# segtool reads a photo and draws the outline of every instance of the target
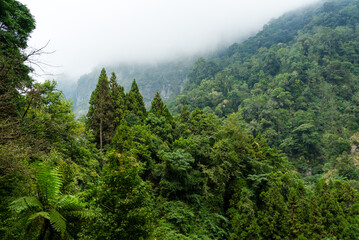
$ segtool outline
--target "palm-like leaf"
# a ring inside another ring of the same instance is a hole
[[[64,217],[57,211],[55,209],[51,209],[50,212],[50,222],[54,229],[59,232],[63,235],[66,231],[66,221]]]
[[[85,204],[79,201],[75,196],[68,195],[62,196],[60,190],[63,183],[63,180],[57,168],[52,169],[42,164],[38,164],[38,171],[37,182],[39,198],[35,197],[22,197],[12,202],[9,208],[12,210],[22,214],[22,218],[26,221],[29,226],[37,221],[49,221],[52,228],[63,236],[66,234],[66,221],[65,217],[87,218],[91,218],[95,215],[93,213],[85,209]],[[47,224],[35,224],[38,226],[43,226],[42,233],[42,238],[45,234],[47,229]]]
[[[42,212],[38,212],[36,213],[31,215],[28,219],[30,221],[31,221],[37,218],[41,217],[47,219],[51,220],[50,219],[50,214],[48,212],[40,211]]]
[[[89,219],[94,217],[94,213],[90,211],[85,209],[86,204],[83,203],[79,201],[76,197],[70,195],[66,195],[61,198],[57,205],[57,209],[65,216],[69,216],[79,218],[85,218]]]
[[[46,202],[51,203],[53,203],[57,201],[57,197],[61,194],[60,189],[62,185],[63,181],[63,180],[57,168],[52,169],[43,165],[39,165],[39,172],[37,180],[37,184],[39,188],[41,194]]]
[[[79,201],[78,198],[75,197],[70,195],[66,195],[62,197],[61,198],[56,205],[57,209],[66,210],[79,210],[84,209],[85,205],[85,204]]]
[[[39,208],[43,208],[43,206],[41,202],[35,197],[22,197],[16,200],[11,203],[9,208],[14,211],[17,212]]]

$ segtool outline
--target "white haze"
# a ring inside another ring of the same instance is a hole
[[[55,53],[41,56],[38,60],[54,67],[42,65],[46,73],[65,73],[74,78],[90,71],[93,67],[120,62],[154,62],[176,57],[180,55],[184,56],[212,50],[222,45],[237,42],[260,30],[270,19],[278,17],[286,12],[319,1],[316,0],[159,0],[63,0],[19,0],[28,7],[36,19],[36,27],[29,42],[29,47],[40,48],[49,41],[46,51]],[[38,74],[45,74],[37,69]]]

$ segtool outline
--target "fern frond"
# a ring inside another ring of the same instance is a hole
[[[51,168],[41,164],[38,168],[38,175],[37,182],[39,189],[41,193],[48,202],[55,202],[57,197],[60,193],[60,189],[63,183],[63,180],[60,173],[58,169],[56,168],[51,169]]]
[[[22,197],[20,198],[15,200],[10,204],[9,208],[14,211],[19,212],[26,210],[30,210],[33,208],[42,208],[42,204],[41,203],[37,198],[33,197]]]
[[[74,196],[70,195],[65,195],[60,199],[56,205],[57,209],[66,210],[80,210],[84,209],[85,205],[84,203],[80,202],[78,198]]]
[[[31,221],[39,217],[44,217],[42,218],[50,219],[50,216],[48,212],[47,212],[41,211],[43,212],[38,212],[34,214],[33,214],[27,219],[30,221]]]
[[[59,232],[63,235],[66,231],[66,221],[64,217],[57,211],[55,209],[51,209],[50,212],[49,217],[50,215],[50,222],[54,229]]]

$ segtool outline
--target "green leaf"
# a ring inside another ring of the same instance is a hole
[[[50,214],[47,212],[45,212],[41,211],[43,212],[38,212],[34,214],[33,214],[27,219],[30,221],[31,221],[39,217],[42,217],[50,220]]]
[[[30,210],[32,208],[42,208],[42,204],[41,203],[37,198],[33,197],[23,197],[16,200],[11,203],[9,208],[14,211],[19,212],[26,210]]]
[[[66,231],[66,221],[64,217],[57,211],[55,209],[51,209],[50,212],[50,222],[54,229],[59,232],[63,235]]]
[[[65,210],[80,210],[84,209],[85,205],[85,204],[80,202],[75,196],[68,195],[64,195],[58,202],[57,205],[56,205],[58,209]]]
[[[62,185],[63,181],[62,177],[57,168],[52,169],[49,167],[45,166],[41,163],[39,166],[39,173],[37,181],[41,194],[43,195],[47,202],[53,202],[57,201],[57,198],[60,194],[60,189]]]

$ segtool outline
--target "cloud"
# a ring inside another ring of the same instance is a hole
[[[64,72],[75,77],[90,71],[94,67],[100,64],[108,64],[118,62],[149,62],[158,61],[179,55],[188,55],[214,49],[221,44],[228,44],[239,41],[260,30],[263,25],[273,18],[278,17],[285,12],[319,1],[317,0],[229,0],[147,0],[106,0],[102,1],[86,0],[19,0],[27,6],[35,18],[37,27],[29,42],[30,46],[39,48],[50,41],[47,51],[56,51],[49,55],[44,55],[42,61],[58,67],[47,68],[46,71],[55,73]]]

